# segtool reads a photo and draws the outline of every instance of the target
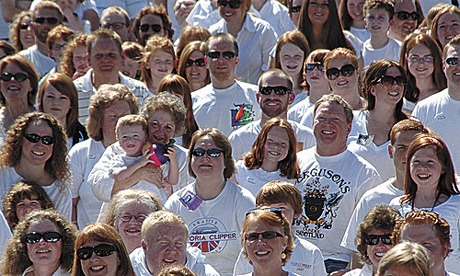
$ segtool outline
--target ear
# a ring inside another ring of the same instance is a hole
[[[390,28],[393,27],[394,23],[394,16],[390,19],[389,24],[390,22]]]
[[[350,133],[352,128],[352,124],[350,123],[351,124],[347,124],[347,135],[351,134]]]
[[[394,158],[393,154],[393,150],[394,150],[392,145],[390,143],[388,146],[388,151],[390,158]]]
[[[237,65],[239,63],[240,59],[240,58],[238,55],[235,59]]]
[[[376,93],[375,92],[375,88],[373,87],[370,88],[370,92],[374,97]]]
[[[91,61],[90,54],[88,53],[86,53],[86,58],[88,62],[88,66],[91,67],[92,66]]]
[[[258,103],[260,100],[260,94],[258,93],[256,93],[256,98]]]
[[[294,93],[289,93],[288,96],[288,104],[292,104],[292,103],[294,100],[296,96]]]
[[[206,68],[209,70],[209,68],[208,59],[206,55],[205,54],[204,59]]]

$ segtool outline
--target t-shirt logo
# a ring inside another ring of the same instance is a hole
[[[231,113],[232,123],[232,127],[235,129],[248,124],[252,122],[254,120],[255,114],[252,104],[234,104],[232,105],[236,108],[230,109]]]
[[[205,218],[196,220],[189,225],[189,227],[191,230],[189,236],[189,243],[191,246],[200,248],[203,253],[209,253],[213,252],[217,253],[223,251],[228,241],[235,240],[237,239],[237,231],[228,231],[222,222],[217,219],[213,218]]]

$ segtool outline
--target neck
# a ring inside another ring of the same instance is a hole
[[[352,26],[353,27],[357,29],[364,29],[365,27],[364,20],[360,20],[362,21],[353,21]]]
[[[414,206],[418,208],[428,208],[434,206],[438,202],[434,202],[438,199],[437,197],[438,193],[435,186],[435,189],[428,187],[424,189],[419,186],[416,194],[414,200]]]
[[[190,83],[190,86],[191,92],[195,91],[205,86],[206,84],[204,82],[196,83],[198,82],[194,82]]]
[[[349,91],[343,94],[341,93],[342,94],[332,93],[335,94],[340,95],[346,102],[350,104],[353,110],[357,110],[363,107],[362,106],[361,98],[357,92],[355,91],[351,92]]]
[[[396,176],[392,182],[391,184],[395,187],[401,190],[404,190],[405,180],[405,176],[404,172],[399,172],[397,169],[396,171]]]
[[[106,148],[118,140],[114,139],[104,138],[101,141],[103,146],[105,147],[103,148]]]
[[[61,125],[64,129],[64,130],[68,130],[67,129],[66,119],[68,118],[64,117],[62,118],[57,118]]]
[[[371,35],[370,39],[370,43],[371,45],[374,49],[378,49],[382,48],[387,45],[388,41],[389,43],[389,38],[384,34],[379,35],[377,34],[375,35]]]
[[[216,79],[211,76],[212,84],[213,88],[219,89],[223,89],[227,88],[231,86],[237,81],[235,81],[235,77],[233,74],[230,78],[221,81]]]
[[[228,21],[227,24],[227,31],[236,38],[240,30],[241,30],[244,23],[246,17],[244,16],[241,20],[229,23]]]
[[[395,105],[390,105],[376,104],[373,110],[369,110],[368,113],[368,119],[374,120],[380,122],[393,125],[395,122],[394,114],[395,110]]]
[[[319,27],[313,26],[312,30],[313,32],[313,39],[312,39],[310,47],[312,50],[317,49],[323,48],[327,48],[326,36],[324,34],[324,26]]]
[[[211,200],[215,198],[221,193],[224,188],[226,184],[226,180],[224,179],[222,174],[222,178],[218,179],[202,179],[200,182],[197,178],[196,183],[196,192],[199,197],[204,200]]]
[[[449,96],[453,98],[455,100],[460,100],[460,87],[459,87],[452,85],[449,84],[448,87],[448,92]]]
[[[273,172],[278,170],[278,162],[275,162],[269,161],[265,159],[263,162],[261,167],[264,171],[269,172]]]
[[[324,89],[323,87],[314,87],[310,86],[309,93],[309,101],[314,104],[317,101],[324,95],[329,93],[330,92],[328,88]]]
[[[116,74],[112,74],[114,73],[107,74],[95,75],[94,71],[93,70],[92,77],[92,81],[93,85],[97,90],[101,84],[116,84],[120,82],[118,74],[118,70]]]
[[[258,11],[260,11],[263,6],[266,2],[266,0],[253,0],[252,3],[253,7]]]
[[[39,41],[36,38],[35,42],[36,41],[37,48],[39,52],[46,56],[48,56],[48,47],[46,43],[43,43]]]
[[[152,94],[156,94],[158,93],[159,81],[152,81],[151,85],[148,87],[150,92],[154,93]]]
[[[317,143],[316,149],[316,153],[320,156],[334,156],[339,154],[345,151],[346,149],[346,142],[341,149],[342,150],[331,149],[331,146],[327,145],[319,146]]]
[[[37,166],[32,165],[27,163],[24,161],[20,161],[18,165],[14,167],[15,171],[23,178],[26,180],[32,180],[41,186],[45,186],[49,185],[54,181],[49,174],[45,170],[45,164]]]
[[[262,114],[260,124],[262,126],[269,120],[275,117],[270,117],[266,115],[266,114],[262,112]],[[286,120],[287,120],[287,110],[286,110],[277,116],[276,117],[276,118],[280,118]]]
[[[417,78],[416,81],[416,85],[420,92],[418,101],[422,100],[435,93],[437,89],[436,85],[431,77],[427,78]]]
[[[33,265],[33,275],[34,275],[52,276],[55,271],[59,268],[59,264],[55,265],[51,265],[53,266],[45,265],[36,265],[38,266]]]
[[[15,101],[14,104],[9,104],[7,103],[2,110],[4,116],[7,123],[9,122],[8,126],[4,125],[8,130],[9,125],[17,118],[26,113],[32,111],[32,110],[28,105],[27,99],[23,101]]]
[[[402,36],[397,34],[398,33],[393,32],[391,28],[390,29],[388,32],[388,37],[394,39],[398,41],[402,41],[404,40],[404,36],[403,38]]]

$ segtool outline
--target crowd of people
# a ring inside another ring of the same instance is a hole
[[[308,275],[389,276],[393,275],[460,276],[460,188],[455,171],[460,169],[460,141],[456,124],[460,119],[460,10],[455,0],[109,0],[3,0],[0,11],[0,116],[0,275],[187,275],[285,276]]]

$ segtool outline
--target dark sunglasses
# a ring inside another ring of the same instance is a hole
[[[459,61],[459,58],[457,57],[450,57],[446,59],[445,62],[446,63],[449,65],[457,65]]]
[[[34,232],[27,234],[26,233],[25,239],[26,243],[30,244],[34,244],[38,242],[43,238],[45,242],[51,243],[55,243],[59,241],[62,237],[61,234],[60,234],[56,232],[47,232],[43,233]]]
[[[30,26],[31,25],[25,24],[21,24],[18,26],[19,30],[27,30]]]
[[[255,232],[247,234],[245,236],[246,241],[253,242],[259,240],[259,238],[261,235],[264,240],[268,240],[273,239],[277,237],[283,237],[285,236],[275,231],[264,231],[266,232],[258,233]]]
[[[58,23],[58,19],[53,17],[38,17],[34,19],[34,22],[38,24],[43,24],[46,20],[47,24],[53,25],[57,23]]]
[[[218,0],[218,5],[224,7],[228,5],[229,7],[233,9],[239,9],[241,5],[243,3],[237,0],[229,0],[231,1],[223,0]]]
[[[307,63],[305,66],[306,70],[311,71],[312,71],[316,68],[320,71],[324,72],[324,65],[317,63]]]
[[[13,77],[16,81],[21,82],[22,82],[28,79],[28,75],[24,73],[20,73],[12,74],[7,72],[0,74],[0,79],[3,81],[10,81]]]
[[[219,59],[221,55],[225,59],[231,59],[235,57],[236,55],[235,53],[230,51],[220,52],[217,51],[207,52],[207,56],[212,59]]]
[[[270,86],[263,86],[259,88],[259,93],[263,95],[270,95],[273,93],[276,95],[285,95],[291,92],[292,91],[288,88],[283,86],[278,86],[274,87]]]
[[[407,81],[405,77],[403,76],[398,76],[394,77],[392,76],[388,76],[382,75],[377,81],[377,83],[380,83],[384,85],[391,85],[396,84],[400,86],[403,86],[407,84]]]
[[[185,64],[186,67],[192,67],[193,65],[194,64],[199,67],[201,67],[205,66],[205,63],[204,58],[200,58],[195,60],[189,59],[187,60]]]
[[[77,257],[81,260],[85,260],[90,259],[93,254],[93,251],[97,256],[102,257],[108,256],[113,254],[113,253],[117,251],[117,247],[111,244],[100,244],[92,247],[83,247],[78,249],[77,252]]]
[[[300,12],[301,8],[301,6],[294,6],[290,7],[290,12],[292,13],[296,13]]]
[[[410,18],[413,20],[417,20],[419,18],[419,14],[416,12],[414,12],[410,13],[405,11],[401,11],[397,13],[396,12],[396,16],[401,20],[406,20]]]
[[[54,138],[50,136],[40,136],[37,134],[32,133],[28,133],[24,136],[29,142],[33,143],[37,143],[41,140],[44,145],[52,145],[54,142]]]
[[[192,155],[196,157],[201,157],[205,155],[206,154],[210,157],[216,158],[220,156],[224,151],[220,149],[207,149],[207,150],[200,148],[196,148],[192,150]]]
[[[341,75],[345,77],[349,76],[353,74],[355,70],[355,67],[351,64],[346,64],[339,69],[337,68],[331,68],[326,70],[326,75],[329,80],[334,80],[338,78]]]
[[[153,24],[151,25],[147,24],[143,24],[139,26],[140,31],[145,32],[147,32],[150,28],[154,31],[153,32],[157,33],[161,31],[162,30],[162,26],[157,24]]]
[[[367,245],[377,245],[379,242],[380,239],[384,245],[391,245],[392,243],[390,235],[367,235],[367,236],[364,241]]]

